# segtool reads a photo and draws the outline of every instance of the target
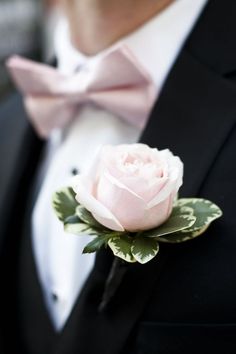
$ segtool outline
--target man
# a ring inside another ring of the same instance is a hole
[[[52,130],[46,154],[42,156],[42,143],[27,124],[25,111],[18,94],[0,108],[0,145],[2,169],[0,202],[1,216],[1,353],[48,354],[90,354],[94,353],[113,354],[123,353],[156,354],[235,353],[236,347],[236,269],[235,265],[236,243],[236,225],[234,212],[236,168],[234,162],[236,147],[235,127],[236,107],[236,69],[235,18],[236,6],[233,0],[188,1],[132,0],[117,1],[95,0],[64,1],[62,5],[69,21],[71,38],[74,48],[66,40],[63,55],[60,50],[66,31],[65,24],[60,28],[57,49],[59,69],[64,74],[71,74],[78,71],[89,72],[100,53],[115,50],[117,41],[126,45],[151,78],[156,88],[156,99],[144,129],[133,126],[106,109],[86,103],[79,107],[69,124],[63,130]],[[106,250],[100,251],[94,260],[91,255],[82,259],[80,252],[86,239],[64,234],[54,220],[48,205],[51,193],[62,183],[67,183],[71,175],[79,170],[85,170],[100,144],[130,142],[139,141],[161,149],[167,147],[184,160],[185,176],[181,196],[196,196],[210,199],[220,206],[224,214],[204,235],[190,242],[174,245],[164,245],[158,257],[146,265],[133,264],[129,266],[114,296],[103,311],[99,310],[106,280],[113,260],[111,253]]]

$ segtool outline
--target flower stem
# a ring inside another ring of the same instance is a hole
[[[102,299],[99,305],[98,312],[103,312],[114,295],[122,281],[124,275],[127,269],[127,265],[124,261],[117,257],[115,257],[112,264],[111,269],[107,278],[106,282]]]

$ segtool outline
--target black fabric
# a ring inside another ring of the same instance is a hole
[[[97,316],[99,303],[101,298],[105,283],[113,257],[107,255],[104,251],[100,252],[96,259],[95,268],[92,274],[89,278],[69,317],[65,326],[58,334],[54,329],[46,308],[42,289],[40,285],[33,253],[30,222],[32,209],[32,203],[30,200],[24,220],[25,220],[22,231],[18,257],[17,274],[16,301],[17,305],[16,308],[17,314],[16,318],[17,330],[20,346],[20,350],[25,354],[44,354],[73,353],[77,347],[78,338],[77,329],[83,328],[83,313],[84,301],[89,304],[89,308],[93,307],[94,311],[93,315]],[[87,327],[85,332],[88,333]]]
[[[185,166],[184,186],[181,190],[181,196],[199,196],[212,200],[222,208],[224,215],[208,229],[204,235],[190,242],[174,245],[161,244],[160,255],[146,265],[130,264],[113,299],[101,314],[98,309],[112,260],[111,254],[106,249],[97,255],[96,264],[87,281],[61,334],[55,336],[49,324],[31,255],[30,233],[21,233],[25,205],[34,170],[32,163],[39,161],[40,142],[30,132],[20,100],[16,97],[0,109],[0,162],[4,172],[0,177],[0,211],[2,216],[0,227],[0,272],[2,288],[0,299],[1,321],[0,344],[0,354],[90,354],[98,353],[109,354],[175,354],[200,353],[231,354],[236,352],[236,221],[235,216],[236,190],[235,186],[236,174],[235,154],[236,150],[236,83],[235,79],[236,65],[236,20],[236,2],[232,0],[210,0],[174,65],[169,75],[151,115],[140,141],[159,148],[169,148],[183,159]],[[20,297],[20,306],[17,306],[17,293]],[[24,315],[16,318],[19,312]],[[32,347],[29,353],[26,348]]]
[[[207,354],[211,353],[220,354],[226,353],[229,354],[235,354],[235,341],[236,325],[228,324],[216,325],[218,324],[199,324],[185,323],[187,324],[179,323],[155,323],[147,322],[140,325],[137,344],[137,353],[140,354],[169,354],[173,353],[190,354],[200,354],[198,353]]]
[[[50,354],[56,335],[51,323],[46,309],[42,291],[38,278],[33,252],[31,241],[31,208],[28,204],[27,213],[25,216],[25,223],[22,230],[22,241],[20,246],[19,259],[17,269],[17,318],[18,332],[24,354]]]
[[[17,306],[17,290],[18,292],[16,273],[17,275],[19,251],[21,239],[21,232],[23,225],[26,207],[32,184],[37,164],[40,158],[42,146],[42,142],[38,140],[34,133],[29,127],[23,107],[22,100],[19,95],[14,95],[0,108],[0,147],[1,161],[0,188],[1,192],[0,201],[0,213],[1,217],[0,232],[0,277],[1,281],[0,304],[1,321],[0,322],[0,353],[10,353],[25,354],[21,348],[17,315],[18,311]]]

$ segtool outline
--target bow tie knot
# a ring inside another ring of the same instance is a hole
[[[39,135],[44,138],[48,137],[51,131],[56,128],[63,128],[75,117],[79,104],[89,103],[98,105],[124,119],[130,123],[142,128],[145,124],[155,99],[156,93],[155,87],[149,75],[132,54],[126,46],[120,46],[100,57],[95,61],[91,63],[91,67],[86,67],[70,76],[63,75],[58,70],[46,65],[37,63],[27,59],[16,56],[11,57],[7,62],[7,66],[19,90],[23,93],[25,106],[29,116],[29,118]]]

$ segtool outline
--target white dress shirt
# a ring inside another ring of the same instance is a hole
[[[63,131],[54,131],[48,143],[48,149],[39,174],[37,187],[39,191],[32,217],[32,227],[33,247],[38,274],[45,298],[45,303],[55,328],[58,331],[62,329],[70,314],[77,298],[93,266],[95,254],[82,255],[83,248],[92,239],[86,235],[76,236],[64,232],[62,223],[58,221],[51,207],[51,201],[52,193],[60,187],[69,185],[74,170],[85,171],[102,145],[111,144],[133,143],[138,141],[142,132],[111,113],[101,108],[87,104],[81,106],[72,124]],[[157,98],[168,74],[182,46],[204,6],[208,0],[176,0],[172,5],[134,32],[120,41],[125,43],[144,67],[150,74],[156,87],[156,94]],[[90,64],[96,57],[86,57],[73,48],[69,40],[68,27],[66,21],[62,19],[58,26],[55,37],[55,51],[58,59],[60,71],[69,74],[82,66],[90,71]]]

